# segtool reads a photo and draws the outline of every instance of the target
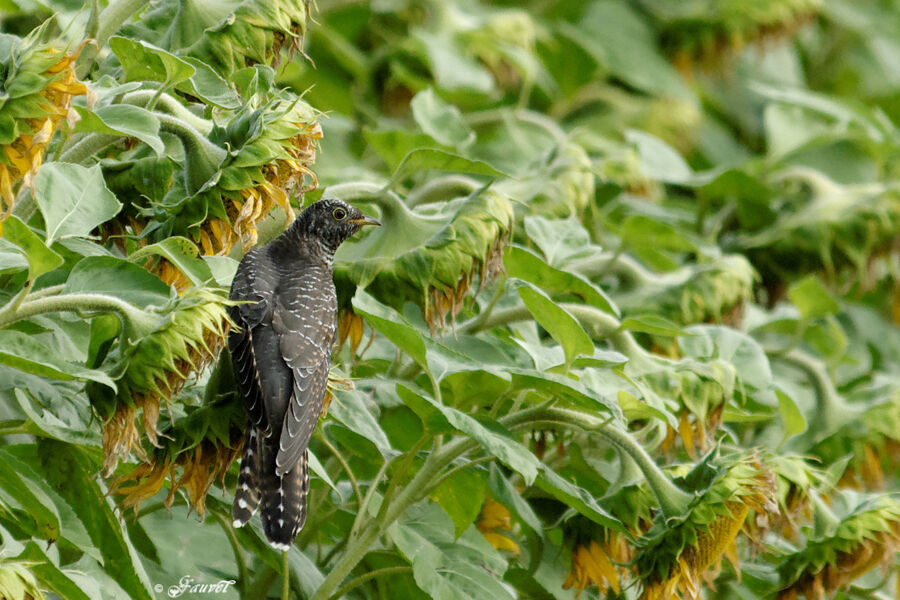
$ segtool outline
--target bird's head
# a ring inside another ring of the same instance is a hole
[[[358,209],[339,199],[332,198],[319,200],[308,207],[298,216],[292,228],[306,237],[319,240],[324,247],[333,254],[342,243],[366,225],[382,225],[378,220],[365,215]]]

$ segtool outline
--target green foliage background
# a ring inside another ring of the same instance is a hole
[[[169,587],[235,580],[216,598],[503,599],[640,598],[898,598],[900,419],[900,205],[897,184],[900,149],[900,5],[894,0],[536,0],[521,2],[458,0],[301,0],[0,2],[0,598],[143,599],[167,597]],[[243,251],[278,234],[301,207],[323,196],[344,198],[381,217],[384,226],[344,245],[336,260],[342,342],[335,354],[334,399],[313,440],[311,515],[286,560],[266,545],[258,523],[235,531],[229,518],[243,418],[222,344],[227,287]]]

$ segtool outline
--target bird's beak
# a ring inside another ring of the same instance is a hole
[[[350,223],[357,224],[361,226],[371,225],[376,226],[381,226],[382,224],[380,221],[372,217],[363,215],[363,217],[356,219],[351,220]]]

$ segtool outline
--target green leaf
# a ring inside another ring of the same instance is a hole
[[[161,256],[166,259],[189,279],[192,285],[200,286],[214,278],[207,263],[199,257],[199,249],[189,239],[178,236],[173,236],[159,242],[145,246],[130,254],[128,258],[131,262],[139,264],[141,260],[151,255]]]
[[[485,499],[487,484],[485,470],[475,467],[458,471],[443,479],[430,493],[429,497],[440,505],[443,510],[453,521],[455,536],[459,537],[473,523],[480,512]]]
[[[128,538],[123,525],[113,510],[112,500],[106,496],[94,479],[100,464],[90,459],[78,446],[41,438],[38,442],[38,453],[46,480],[72,507],[88,531],[92,540],[103,556],[104,569],[122,588],[132,600],[156,600],[151,584],[138,555]]]
[[[335,399],[330,406],[328,415],[344,425],[353,432],[369,440],[376,446],[384,457],[394,452],[388,439],[375,416],[367,405],[367,399],[365,394],[352,390],[347,391],[334,391]]]
[[[622,413],[614,397],[606,398],[600,395],[599,390],[588,387],[572,377],[554,373],[512,367],[509,371],[512,377],[512,390],[532,389],[540,392],[544,392],[549,396],[591,413],[606,413],[615,418],[621,418]]]
[[[514,486],[496,464],[490,464],[488,484],[491,493],[496,500],[508,508],[527,526],[534,532],[540,532],[542,528],[541,522],[530,504]]]
[[[63,293],[88,293],[103,294],[116,297],[140,307],[165,305],[170,299],[170,288],[156,276],[145,269],[126,260],[107,256],[100,257],[88,256],[76,263],[66,281]]]
[[[484,538],[476,529],[470,527],[459,537],[455,539],[453,524],[450,518],[435,504],[424,501],[409,507],[403,518],[390,526],[388,532],[391,538],[406,558],[412,563],[416,584],[434,600],[513,600],[514,597],[501,581],[507,566],[506,561]]]
[[[382,130],[364,129],[363,134],[366,144],[374,150],[387,164],[388,169],[392,172],[396,170],[406,156],[413,150],[437,146],[436,140],[427,134],[395,129],[391,130]]]
[[[636,331],[656,335],[676,337],[686,335],[686,332],[676,324],[656,314],[639,315],[630,316],[622,320],[620,328],[627,331]]]
[[[85,582],[81,581],[77,582],[72,580],[68,575],[52,562],[42,549],[33,541],[29,541],[24,551],[16,559],[32,563],[29,569],[39,580],[43,588],[47,588],[59,597],[68,600],[92,600],[91,596],[87,595],[82,588]]]
[[[343,502],[343,497],[325,468],[311,449],[308,452],[308,456],[309,466],[312,473],[340,496]]]
[[[14,215],[10,215],[2,224],[3,239],[15,246],[28,263],[29,273],[29,279],[33,281],[39,276],[55,269],[63,263],[63,258],[44,244],[43,240],[18,218]]]
[[[636,130],[627,130],[625,139],[636,146],[640,159],[642,174],[649,179],[676,184],[689,184],[694,182],[694,176],[693,172],[685,160],[670,146],[658,138],[645,132]]]
[[[388,187],[393,187],[399,184],[412,175],[424,171],[433,170],[466,173],[485,175],[493,177],[505,177],[509,176],[483,161],[470,159],[450,152],[431,148],[420,148],[411,151],[403,158],[390,180]]]
[[[74,164],[52,162],[43,165],[35,179],[34,188],[34,197],[44,217],[47,233],[47,245],[52,245],[53,241],[64,237],[89,235],[94,228],[117,215],[123,206],[106,186],[100,165],[87,168]]]
[[[603,290],[582,276],[552,267],[531,251],[515,246],[510,246],[505,249],[504,264],[508,276],[524,280],[535,285],[550,294],[572,294],[578,297],[588,304],[619,317],[619,311]]]
[[[361,289],[357,289],[352,301],[354,311],[364,317],[372,326],[386,337],[399,348],[408,354],[428,373],[429,368],[424,340],[417,330],[407,323],[397,312],[382,304]]]
[[[803,319],[816,319],[835,314],[840,310],[840,306],[828,290],[814,274],[808,276],[792,284],[788,290],[788,296],[793,304],[797,307]]]
[[[446,103],[436,94],[431,87],[415,95],[410,103],[410,107],[415,121],[423,131],[442,144],[456,147],[468,145],[476,138],[474,133],[463,120],[460,111],[455,107]]]
[[[34,535],[49,541],[54,541],[60,536],[60,523],[59,516],[51,500],[41,490],[37,481],[28,481],[23,478],[24,473],[31,471],[28,467],[4,449],[0,448],[0,504],[13,507],[24,511],[34,520]]]
[[[78,106],[74,107],[81,117],[75,128],[74,132],[91,132],[116,135],[122,135],[135,138],[144,142],[153,149],[157,156],[163,156],[166,147],[159,135],[160,122],[158,118],[151,112],[141,107],[124,104],[115,104],[90,110]]]
[[[18,330],[0,330],[0,364],[4,364],[29,373],[63,381],[80,380],[95,381],[115,390],[116,386],[110,377],[103,371],[92,369],[60,359],[57,352],[42,343],[32,336]]]
[[[546,465],[542,465],[541,473],[535,483],[541,489],[588,518],[599,524],[624,533],[626,529],[622,523],[598,504],[594,496],[577,484],[566,480]]]
[[[495,422],[483,422],[454,408],[439,404],[434,399],[417,393],[402,384],[397,384],[397,392],[401,399],[428,425],[438,432],[455,430],[470,436],[481,444],[487,452],[500,460],[509,467],[521,474],[526,483],[530,485],[538,474],[540,463],[530,451],[512,438]]]
[[[666,250],[677,252],[691,252],[697,249],[695,244],[673,226],[659,219],[643,215],[632,215],[627,218],[623,224],[621,234],[623,243],[629,248],[636,250],[649,249],[657,251]]]
[[[126,81],[154,81],[165,82],[169,87],[190,78],[195,74],[196,70],[190,63],[164,50],[146,42],[133,40],[124,37],[114,36],[109,41],[110,47],[121,63],[125,74]]]
[[[189,79],[178,84],[176,88],[217,107],[230,110],[238,110],[242,105],[240,97],[210,66],[198,59],[185,55],[182,59],[196,69]]]
[[[517,291],[528,309],[539,323],[564,349],[566,358],[566,364],[570,365],[577,355],[592,355],[594,351],[593,342],[575,318],[541,292],[526,286],[522,286]]]
[[[776,390],[776,394],[782,423],[785,431],[782,443],[792,437],[802,433],[807,430],[807,422],[803,414],[792,397],[780,390]]]

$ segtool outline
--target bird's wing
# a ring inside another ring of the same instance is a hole
[[[276,473],[281,476],[293,468],[306,449],[322,410],[327,384],[331,353],[336,327],[335,319],[336,305],[333,295],[320,298],[316,294],[306,295],[302,292],[286,299],[280,295],[276,299],[272,322],[274,329],[278,332],[281,355],[293,374],[293,388],[281,431],[280,446],[276,462]]]
[[[251,420],[256,427],[263,429],[268,427],[265,408],[264,390],[273,386],[264,384],[263,379],[267,377],[265,370],[260,370],[258,351],[271,326],[265,327],[270,322],[277,280],[277,274],[261,252],[252,250],[241,263],[232,284],[230,296],[231,300],[250,301],[250,303],[228,307],[229,316],[238,327],[229,334],[228,343],[238,387]]]

